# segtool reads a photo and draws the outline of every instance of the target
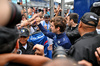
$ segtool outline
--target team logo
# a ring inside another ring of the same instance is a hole
[[[65,38],[63,38],[63,41],[65,41]]]
[[[21,30],[22,33],[26,32],[24,31],[26,30]]]
[[[90,18],[96,20],[98,19],[96,18],[95,17],[91,15]]]
[[[60,44],[60,41],[58,41],[58,44]]]

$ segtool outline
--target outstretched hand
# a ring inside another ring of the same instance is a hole
[[[95,51],[95,55],[97,59],[98,64],[100,65],[100,47],[96,49],[98,51]]]
[[[35,55],[39,55],[44,56],[44,46],[39,44],[36,44],[33,48],[34,51],[36,48]]]
[[[78,64],[86,66],[91,66],[93,65],[89,62],[85,60],[81,60],[83,61],[79,61]]]

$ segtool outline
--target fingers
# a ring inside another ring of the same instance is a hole
[[[100,47],[96,49],[98,51],[95,51],[95,55],[97,58],[98,61],[100,59],[99,54],[100,56]]]
[[[47,29],[47,26],[45,24],[44,28]]]
[[[81,61],[79,61],[78,64],[86,66],[92,66],[92,64],[87,61],[83,60]]]
[[[25,26],[30,25],[37,21],[37,25],[41,23],[39,22],[43,20],[42,18],[41,20],[39,16],[43,13],[41,12],[36,14],[35,14],[32,16],[33,17],[28,20],[22,22],[20,26],[21,27],[17,29],[19,29]]]
[[[33,47],[33,50],[35,50],[36,48],[35,55],[40,55],[44,56],[44,46],[37,44]]]
[[[38,17],[37,16],[36,21],[40,21],[40,17]]]
[[[32,16],[33,17],[29,19],[28,22],[30,22],[34,20],[38,15],[39,14],[35,14]]]
[[[99,55],[100,55],[100,47],[96,49]]]
[[[38,17],[34,20],[36,20],[36,24],[39,25],[41,20],[40,17]]]
[[[32,22],[31,20],[31,25],[35,23],[36,21],[34,19]]]
[[[48,48],[48,50],[52,50],[52,45],[49,45]]]
[[[38,16],[42,15],[42,12],[40,12],[39,11]]]
[[[16,49],[19,49],[19,38],[16,43]]]
[[[30,24],[27,20],[25,22],[24,20],[21,24],[21,27],[29,25]]]
[[[43,19],[39,19],[41,18],[39,16],[43,13],[41,12],[36,14],[35,14],[32,16],[33,17],[28,20],[24,21],[21,23],[21,27],[29,25],[34,23],[35,21],[35,20],[39,22]],[[31,23],[30,24],[30,22],[31,22]]]
[[[100,47],[96,49],[98,51],[95,51],[95,55],[97,59],[98,64],[100,64]]]
[[[37,44],[33,47],[33,50],[37,49],[40,50],[44,50],[44,46]]]
[[[35,55],[42,55],[42,53],[38,50],[36,50],[35,53]]]
[[[98,60],[99,60],[99,56],[97,52],[98,51],[95,51],[95,55],[97,59]]]
[[[37,49],[37,45],[39,44],[36,44],[33,48],[33,50]]]

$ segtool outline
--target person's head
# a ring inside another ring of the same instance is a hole
[[[81,66],[79,65],[74,61],[70,59],[66,58],[57,58],[59,59],[55,59],[43,65],[44,66]]]
[[[50,8],[48,8],[48,11],[50,11]]]
[[[67,16],[67,20],[68,26],[71,26],[78,23],[78,21],[79,15],[76,13],[72,13]]]
[[[26,28],[21,28],[20,31],[20,35],[19,42],[24,46],[27,42],[27,41],[29,38],[29,30]]]
[[[58,12],[57,11],[56,7],[55,9],[54,7],[54,13]]]
[[[70,25],[71,27],[70,20],[69,14],[66,18],[66,23],[69,27]]]
[[[28,10],[28,14],[31,15],[32,15],[32,9],[30,7]]]
[[[98,24],[96,28],[97,33],[100,34],[100,17],[99,15],[99,20]]]
[[[27,19],[25,15],[23,13],[22,18],[23,21]]]
[[[51,22],[51,27],[50,27],[53,33],[57,33],[56,34],[64,32],[66,27],[66,21],[63,17],[59,16],[52,18],[50,22]]]
[[[100,15],[99,17],[99,21],[97,27],[97,29],[100,29]]]
[[[44,17],[45,22],[48,23],[49,19],[49,15],[47,14],[45,14]]]
[[[81,19],[78,27],[79,32],[81,36],[82,36],[87,33],[92,32],[94,32],[95,31],[99,21],[99,19],[98,15],[94,14],[96,13],[90,12],[88,12],[84,14]]]
[[[99,16],[100,16],[100,2],[94,2],[91,7],[90,10],[90,12],[93,12]]]
[[[17,28],[12,29],[4,27],[0,27],[0,47],[1,51],[0,49],[0,54],[7,53],[11,53],[14,49],[16,45],[16,42],[19,36]]]
[[[67,9],[67,13],[69,13],[70,9]]]

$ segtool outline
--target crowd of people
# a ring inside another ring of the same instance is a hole
[[[19,7],[16,4],[10,3],[6,0],[4,0],[0,2],[3,7],[0,6],[1,11],[0,12],[0,17],[2,18],[0,21],[0,45],[0,66],[5,66],[3,65],[10,66],[25,66],[29,65],[34,66],[82,66],[80,65],[87,66],[99,66],[100,64],[100,56],[99,58],[100,52],[100,16],[99,10],[100,8],[99,4],[98,6],[92,5],[90,12],[86,12],[81,18],[79,24],[78,22],[79,16],[78,14],[73,12],[69,13],[66,13],[64,17],[61,17],[61,12],[62,10],[59,3],[57,8],[54,7],[54,16],[51,20],[50,17],[50,9],[48,8],[44,8],[43,10],[33,7],[29,7],[28,10],[28,15],[26,10],[23,6],[22,8],[23,9],[19,11]],[[57,53],[57,52],[61,53],[56,56],[56,54],[53,55],[55,55],[56,59],[55,59],[52,57],[53,53]],[[58,47],[61,47],[65,50],[57,51],[57,50]],[[3,9],[5,7],[7,12]],[[66,51],[65,52],[65,53],[62,52]],[[66,57],[65,55],[66,53]]]

